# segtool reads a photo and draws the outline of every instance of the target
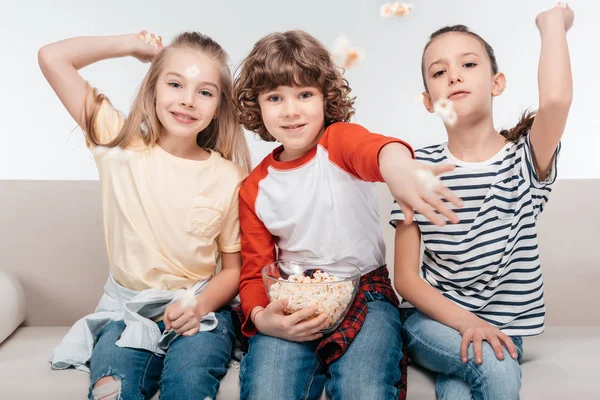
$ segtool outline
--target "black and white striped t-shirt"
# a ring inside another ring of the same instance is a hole
[[[427,147],[416,151],[416,159],[426,164],[455,163],[457,168],[441,177],[442,182],[464,200],[463,209],[454,209],[460,219],[459,224],[448,224],[444,227],[436,226],[417,213],[415,217],[420,229],[425,248],[421,270],[421,277],[448,298],[511,336],[535,335],[543,332],[545,311],[536,226],[536,219],[547,203],[552,184],[556,178],[556,162],[560,146],[557,150],[548,178],[542,182],[538,179],[533,162],[531,147],[528,134],[515,143],[507,143],[500,152],[487,161],[475,163],[462,162],[451,155],[446,144]],[[404,219],[404,214],[394,201],[390,222],[393,226]],[[406,302],[403,307],[412,307]]]

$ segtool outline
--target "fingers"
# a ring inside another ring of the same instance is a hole
[[[509,353],[513,359],[517,359],[518,357],[518,353],[516,347],[514,343],[510,337],[502,333],[500,333],[499,338],[501,342],[502,342],[509,352]]]
[[[405,217],[404,222],[404,223],[408,225],[413,222],[414,216],[414,209],[404,202],[398,201],[398,203]]]
[[[171,329],[171,322],[168,318],[167,312],[166,311],[163,317],[163,321],[165,326],[165,330],[167,331]]]
[[[324,312],[323,314],[305,321],[295,324],[292,329],[292,333],[298,336],[312,335],[317,333],[328,325],[328,320],[327,316]]]
[[[197,333],[199,332],[199,327],[197,327],[183,333],[182,336],[192,336]]]
[[[265,309],[266,311],[267,309],[273,313],[278,314],[283,314],[283,312],[287,307],[288,303],[288,299],[280,299],[282,300],[278,300],[270,302]]]
[[[200,323],[196,318],[192,318],[185,321],[180,328],[178,328],[174,329],[176,333],[180,334],[199,328]]]
[[[504,352],[503,347],[499,339],[498,340],[498,336],[493,335],[487,339],[488,342],[494,351],[495,355],[498,360],[503,360],[504,358]]]
[[[415,210],[421,214],[426,218],[436,225],[441,226],[445,226],[446,222],[440,215],[436,213],[432,207],[425,201],[417,197],[413,202]]]
[[[468,348],[471,341],[471,335],[469,334],[465,334],[462,338],[462,340],[460,348],[460,355],[462,362],[466,363],[468,360]]]
[[[165,313],[167,317],[171,322],[172,323],[180,318],[185,312],[180,306],[179,308],[179,304],[175,303],[176,304],[172,304],[168,309],[167,307],[166,313]]]
[[[163,47],[162,42],[162,37],[159,35],[155,35],[154,33],[150,33],[146,30],[142,30],[139,34],[140,38],[148,44],[156,48],[161,48]]]
[[[454,205],[459,208],[462,208],[464,204],[463,200],[451,190],[445,186],[444,185],[440,185],[436,188],[436,192],[442,197]]]
[[[457,167],[455,165],[451,164],[438,164],[440,165],[435,165],[430,167],[432,172],[434,173],[434,175],[438,176],[446,172],[454,171],[453,170]]]
[[[188,321],[196,317],[194,311],[192,310],[186,310],[185,312],[181,313],[176,317],[173,316],[173,314],[170,314],[171,324],[171,328],[177,330],[181,330]]]
[[[291,324],[294,325],[311,317],[314,317],[316,312],[317,312],[317,307],[313,306],[311,307],[307,307],[291,314],[289,319]]]
[[[445,216],[449,221],[453,223],[457,223],[460,221],[458,217],[435,192],[424,196],[425,201],[434,209],[439,213]]]
[[[482,364],[483,360],[482,348],[483,338],[480,334],[475,334],[473,339],[473,343],[475,362],[480,365]]]

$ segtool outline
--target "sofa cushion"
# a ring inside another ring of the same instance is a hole
[[[23,289],[17,278],[11,273],[4,270],[0,270],[0,344],[16,330],[19,325],[25,320],[25,298]]]
[[[595,381],[596,375],[597,356],[600,352],[600,327],[569,327],[551,326],[540,336],[525,339],[524,347],[522,399],[528,400],[547,399],[600,399],[600,389]],[[89,382],[89,374],[71,369],[59,371],[51,370],[48,359],[53,347],[57,345],[68,329],[67,327],[21,327],[4,343],[0,345],[0,374],[3,378],[0,382],[0,398],[23,399],[45,398],[82,399],[87,393]],[[433,375],[411,365],[408,374],[408,400],[435,400]],[[237,400],[239,396],[239,388],[238,369],[232,366],[221,384],[217,400]]]

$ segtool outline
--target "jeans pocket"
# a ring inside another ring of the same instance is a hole
[[[387,301],[386,297],[380,293],[376,291],[368,291],[364,293],[367,300],[367,302],[380,301]]]

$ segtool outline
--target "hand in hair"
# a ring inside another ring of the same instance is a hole
[[[557,18],[562,20],[564,24],[564,28],[566,33],[573,25],[574,19],[574,13],[568,4],[559,2],[556,6],[548,10],[541,12],[536,18],[536,24],[538,29],[542,30],[547,23],[552,20]]]
[[[132,56],[145,63],[150,62],[160,51],[163,47],[162,41],[162,37],[144,30],[138,33],[130,35],[132,50]]]

